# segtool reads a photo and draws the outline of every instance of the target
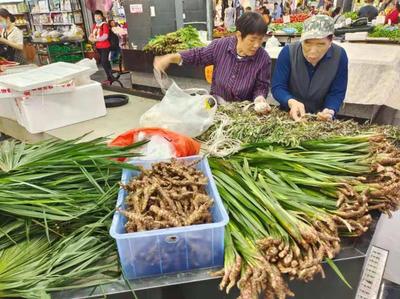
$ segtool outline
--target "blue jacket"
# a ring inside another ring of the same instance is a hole
[[[272,92],[273,96],[280,104],[284,109],[288,109],[288,100],[294,98],[289,89],[289,85],[291,69],[291,64],[289,51],[289,47],[285,46],[282,50],[278,58],[272,79]],[[337,72],[333,82],[325,99],[324,108],[332,109],[336,113],[340,108],[345,98],[348,80],[348,59],[345,51],[342,51]],[[315,68],[311,63],[306,62],[309,77],[312,78],[315,71],[318,67],[318,64]],[[331,48],[325,55],[322,60],[331,58],[332,53]]]

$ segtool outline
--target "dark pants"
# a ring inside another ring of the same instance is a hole
[[[108,80],[112,81],[114,78],[112,74],[112,68],[109,59],[110,48],[106,48],[104,49],[97,49],[100,55],[100,63],[102,66],[107,76],[107,80]]]
[[[117,63],[119,59],[121,51],[121,50],[119,47],[115,50],[111,51],[111,62],[113,63]]]

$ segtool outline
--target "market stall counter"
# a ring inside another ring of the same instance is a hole
[[[239,293],[237,289],[233,290],[227,295],[219,290],[220,277],[213,277],[211,273],[220,269],[205,269],[147,278],[127,281],[121,278],[118,282],[97,287],[53,293],[51,298],[56,299],[87,298],[99,298],[105,295],[111,299],[124,299],[132,298],[132,290],[134,290],[138,299],[174,299],[178,298],[183,299],[199,299],[203,298],[216,299],[226,298],[227,299],[233,299],[238,297]],[[312,281],[308,283],[296,282],[291,282],[289,285],[296,295],[296,299],[324,298],[329,299],[335,299],[339,298],[348,299],[354,299],[370,241],[372,237],[375,228],[372,226],[370,232],[359,238],[345,240],[341,252],[335,260],[335,263],[353,288],[353,289],[346,287],[330,266],[324,263],[323,268],[326,274],[326,278],[317,277]]]
[[[127,282],[121,278],[114,283],[95,287],[65,291],[52,294],[52,298],[58,299],[85,298],[98,298],[102,297],[123,299],[132,297],[131,290],[134,289],[139,299],[148,298],[156,299],[195,298],[234,298],[238,297],[238,291],[234,290],[228,295],[220,291],[218,287],[220,280],[212,276],[211,272],[219,269],[206,269],[135,280]],[[0,122],[0,131],[22,140],[36,141],[54,137],[65,140],[76,138],[90,132],[84,139],[91,139],[102,136],[114,136],[134,127],[138,126],[139,117],[157,102],[142,98],[130,96],[130,101],[128,105],[116,108],[109,108],[107,116],[39,134],[32,135],[23,130],[13,121],[2,118]],[[316,277],[314,281],[307,283],[294,282],[289,285],[296,294],[296,298],[304,299],[319,298],[335,299],[339,297],[345,299],[354,297],[369,244],[374,232],[374,225],[369,232],[360,238],[345,240],[340,253],[335,260],[337,265],[353,287],[353,291],[346,287],[340,279],[327,264],[323,265],[327,278]]]
[[[153,66],[154,54],[142,50],[126,49],[122,49],[124,68],[127,70],[137,72],[153,73]],[[167,72],[173,76],[185,77],[189,78],[204,79],[204,67],[187,65],[180,66],[172,65]]]
[[[78,289],[51,294],[53,298],[96,298],[108,296],[108,298],[127,298],[132,297],[131,292],[136,289],[137,295],[140,299],[147,298],[158,298],[162,299],[177,298],[204,298],[206,297],[211,299],[215,298],[236,298],[238,294],[238,290],[234,289],[231,294],[227,295],[219,290],[218,285],[220,281],[219,279],[214,279],[210,273],[218,269],[205,269],[201,270],[195,270],[187,272],[182,272],[161,276],[138,279],[126,282],[121,278],[114,283],[93,288]],[[353,289],[347,288],[334,270],[329,263],[323,263],[322,268],[327,276],[323,280],[318,274],[313,281],[308,283],[296,282],[290,282],[289,285],[292,290],[296,293],[296,298],[304,299],[315,298],[329,298],[327,299],[340,298],[346,299],[354,298],[360,277],[370,241],[374,233],[374,223],[370,226],[372,218],[369,216],[360,220],[360,223],[356,221],[358,225],[355,229],[353,235],[358,235],[361,226],[362,232],[368,231],[367,233],[362,235],[362,237],[349,239],[345,238],[341,243],[341,250],[339,253],[339,247],[335,245],[335,252],[332,256],[336,255],[335,261],[340,270],[344,275],[346,280],[353,286]],[[7,119],[4,116],[0,125],[0,131],[19,139],[25,139],[20,137],[35,136],[36,140],[45,139],[53,137],[63,140],[75,139],[86,134],[85,139],[92,139],[96,137],[113,136],[118,135],[127,130],[138,126],[139,119],[141,115],[157,102],[137,97],[130,97],[130,102],[125,106],[114,108],[108,108],[106,116],[98,117],[99,118],[89,120],[57,129],[38,134],[28,134],[24,131],[12,131],[7,125],[13,125],[15,130],[18,126],[15,121]],[[214,159],[212,168],[214,177],[221,179],[221,172],[224,176],[227,172],[219,171],[228,164],[228,160],[224,160],[224,165],[217,163],[222,163],[222,160],[215,161]],[[347,159],[354,159],[354,153],[351,149],[354,147],[350,145],[350,153],[343,153],[345,157],[339,153],[328,157],[328,160],[332,159],[335,160],[334,155],[339,160],[347,161],[345,163],[349,163]],[[362,200],[363,207],[362,213],[369,212],[369,209],[373,207],[372,205],[368,206],[368,199],[366,194],[362,194],[366,197],[359,196],[356,198],[361,200],[357,204],[359,207]],[[331,196],[332,201],[328,200],[333,207],[332,210],[334,214],[337,209],[337,205],[336,190],[330,191],[323,195]],[[330,187],[335,188],[338,186],[334,183],[335,187],[332,187],[331,182],[328,182],[328,185],[324,185],[324,189],[320,187],[323,185],[317,184],[318,188],[309,191],[314,195],[316,200],[320,190],[327,191]],[[236,201],[227,195],[229,191],[224,190],[225,194],[224,199],[226,204],[230,205],[229,210],[230,214],[235,213],[234,209],[231,201]],[[300,241],[304,244],[309,246],[307,254],[312,256],[313,252],[311,248],[310,244],[315,245],[304,238],[299,236]],[[248,211],[245,208],[241,210],[252,214],[254,210],[260,212],[259,207],[264,208],[260,202]],[[344,217],[349,217],[353,222],[352,216],[355,211],[345,212],[341,210],[336,211]],[[341,170],[345,173],[347,178],[349,172],[354,173],[344,167],[339,167],[335,166],[335,175]],[[284,189],[291,189],[291,187],[285,188],[286,185],[281,185],[280,188],[273,191],[286,196]],[[338,204],[342,207],[347,208],[350,202],[350,198],[345,199],[347,195],[343,197],[343,202]],[[331,241],[332,236],[339,246],[338,240],[336,237],[329,235],[325,232],[320,235]],[[278,199],[286,204],[290,204],[291,200],[297,196],[292,196],[287,198]],[[303,224],[304,231],[307,232],[308,224],[302,222],[302,220],[296,218],[296,224]],[[243,225],[243,230],[250,235],[252,232],[252,226]],[[319,159],[315,156],[315,152],[308,151],[306,154],[309,159]],[[322,150],[318,153],[321,158],[325,162],[327,156]],[[297,188],[293,188],[291,195],[299,195],[299,189],[297,185]],[[267,238],[264,240],[280,241],[279,246],[284,246],[284,242],[277,239]],[[232,217],[231,225],[236,225],[238,215],[236,211],[236,219]],[[345,221],[344,227],[341,223],[341,226],[351,230],[353,226],[346,226],[350,224]],[[324,147],[338,144],[330,144],[324,140],[322,146]],[[311,148],[321,146],[321,143],[311,143]],[[246,164],[249,158],[250,163],[255,163],[251,159],[251,155],[246,155]],[[348,183],[349,186],[357,181],[363,187],[368,185],[362,185],[361,181],[354,180],[354,181]],[[282,156],[278,156],[277,164],[281,165]],[[333,218],[333,215],[324,212],[324,214],[319,214],[320,217],[331,215]],[[268,181],[268,184],[263,184],[264,188],[269,184],[273,186],[274,182]],[[271,149],[272,155],[277,155],[278,151]],[[304,219],[311,219],[307,213],[304,213]],[[267,156],[263,163],[274,159],[272,159]],[[237,230],[236,233],[236,237],[244,232]],[[292,210],[293,213],[302,213],[301,210]],[[247,219],[251,225],[257,222],[251,222],[251,217]],[[19,82],[8,82],[8,84],[16,85]],[[311,164],[321,164],[321,160],[317,163],[313,160]],[[237,176],[245,175],[240,178],[244,178],[249,175],[245,173]],[[357,171],[353,170],[358,176],[359,174],[358,170],[361,169],[357,167]],[[241,110],[239,114],[244,115],[246,111]],[[312,223],[307,221],[307,223],[318,225],[318,221]],[[318,167],[318,173],[325,173]],[[264,241],[261,239],[253,239],[252,242],[255,241]],[[379,140],[370,138],[377,144]],[[250,169],[247,163],[249,174],[254,168]],[[370,145],[364,142],[362,147]],[[291,153],[282,153],[282,155],[291,155]],[[293,166],[289,164],[285,164],[284,167]],[[219,184],[219,188],[225,188],[223,185]],[[268,154],[268,150],[264,149],[263,152]],[[114,207],[113,205],[110,212],[114,212]],[[146,254],[145,249],[140,253]],[[300,161],[306,161],[308,159],[304,158]],[[338,161],[339,165],[343,165],[341,161]],[[268,220],[268,218],[264,218],[260,221]],[[277,256],[280,252],[276,251],[275,255]],[[325,132],[325,130],[314,130],[315,131],[320,131]],[[320,259],[318,263],[323,261],[325,259]],[[257,174],[262,177],[257,169]],[[321,213],[326,210],[321,208]],[[277,111],[283,114],[287,117],[287,114]],[[235,182],[233,178],[233,186],[235,186]],[[344,190],[340,192],[348,192],[348,190]],[[356,194],[348,194],[349,197]],[[303,202],[304,206],[308,205],[307,203]],[[273,222],[278,224],[280,220]],[[30,84],[34,84],[34,82],[27,82]],[[31,88],[35,88],[35,86],[28,86]],[[371,214],[374,216],[378,216],[378,214]],[[305,262],[305,260],[298,260],[301,262]],[[293,125],[298,125],[295,123],[290,123]],[[359,143],[355,145],[359,148]],[[108,149],[113,149],[110,147],[105,147]],[[287,158],[285,163],[289,163]],[[368,173],[365,168],[361,168]],[[251,184],[253,184],[253,182],[250,177]],[[376,198],[371,198],[371,202]],[[240,155],[245,151],[244,148]],[[270,136],[268,133],[264,136]],[[295,150],[292,147],[290,151]],[[252,194],[248,193],[250,198]],[[81,213],[79,208],[77,212]],[[377,185],[381,186],[378,181]],[[231,188],[229,189],[236,190],[235,188]],[[365,225],[369,226],[368,230]],[[337,138],[333,141],[337,142]],[[281,147],[282,151],[285,147]],[[118,153],[118,157],[120,157],[120,153]],[[394,163],[392,159],[390,163]],[[114,173],[114,175],[118,175],[118,173]],[[256,185],[254,189],[258,189]],[[382,203],[385,207],[386,203]],[[287,211],[291,211],[290,207]],[[272,259],[270,263],[274,263]],[[155,264],[158,268],[159,264]],[[265,266],[261,263],[261,267]],[[259,126],[259,121],[256,125]],[[326,201],[325,196],[323,201]],[[311,173],[309,172],[303,174],[307,174]],[[306,196],[308,201],[310,199]],[[283,276],[281,276],[283,282]],[[385,170],[387,169],[382,166]]]

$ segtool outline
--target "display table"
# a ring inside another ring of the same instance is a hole
[[[400,45],[400,42],[398,41],[388,39],[390,38],[381,37],[383,38],[372,37],[368,37],[364,40],[353,40],[348,42],[357,43],[368,43],[381,44],[385,44]]]
[[[349,85],[346,96],[346,103],[369,105],[384,105],[400,110],[400,104],[398,91],[400,84],[400,46],[392,45],[358,44],[352,43],[342,43],[341,45],[346,51],[349,58]]]
[[[154,54],[140,50],[126,49],[122,49],[122,53],[124,68],[128,71],[149,73],[153,73],[153,66]],[[191,78],[200,79],[205,79],[204,67],[198,66],[185,65],[181,66],[175,65],[171,65],[168,70],[168,74],[175,76]]]
[[[219,290],[218,285],[220,282],[220,277],[213,277],[209,274],[215,269],[207,269],[136,280],[129,281],[130,286],[122,279],[113,283],[94,288],[90,288],[60,292],[52,294],[52,299],[91,298],[97,298],[107,294],[107,298],[124,299],[132,298],[130,291],[130,287],[134,289],[138,298],[165,299],[201,299],[205,298],[210,299],[233,299],[238,297],[238,290],[234,288],[228,296]],[[295,292],[297,299],[323,298],[326,299],[354,299],[360,275],[370,241],[373,235],[374,227],[373,225],[370,231],[360,238],[344,240],[342,244],[342,250],[335,260],[336,264],[345,276],[353,288],[352,290],[346,287],[340,280],[330,267],[326,263],[322,264],[327,278],[323,279],[319,276],[312,281],[308,283],[293,281],[289,283],[290,288]]]

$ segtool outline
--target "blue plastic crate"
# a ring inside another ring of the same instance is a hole
[[[224,256],[224,228],[229,220],[228,216],[216,187],[207,159],[203,158],[198,165],[198,169],[202,171],[208,178],[207,193],[214,201],[211,211],[212,213],[213,223],[132,233],[127,233],[124,226],[127,221],[126,217],[117,212],[115,212],[110,230],[110,234],[116,241],[118,249],[121,265],[125,274],[128,279],[134,279],[149,276],[154,276],[191,270],[196,269],[223,266]],[[132,177],[139,175],[139,171],[124,170],[122,176],[122,183],[128,183]],[[125,208],[126,190],[120,189],[117,202],[117,207]],[[131,164],[142,166],[147,169],[159,161],[136,161]],[[201,156],[193,156],[180,159],[186,161],[200,160]]]

